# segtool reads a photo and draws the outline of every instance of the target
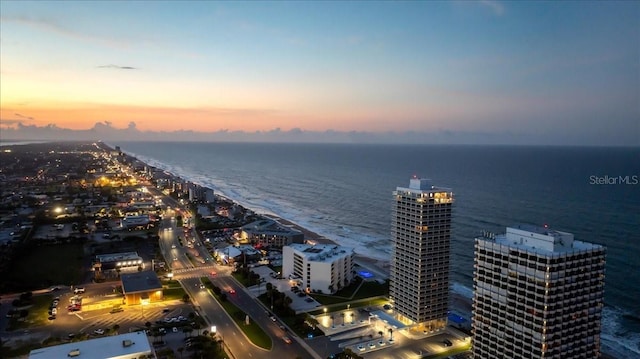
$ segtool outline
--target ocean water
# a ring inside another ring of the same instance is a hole
[[[606,279],[602,337],[604,349],[618,358],[636,358],[640,357],[640,274],[640,180],[640,148],[465,146],[309,144],[120,142],[109,144],[150,164],[207,187],[259,213],[274,214],[295,222],[346,246],[353,246],[358,253],[387,261],[390,248],[390,220],[393,190],[399,186],[407,186],[412,175],[430,178],[436,186],[451,187],[455,197],[451,265],[452,289],[467,296],[471,294],[473,267],[473,241],[484,230],[503,234],[505,227],[517,223],[548,224],[551,228],[574,233],[576,239],[605,245],[607,249]]]

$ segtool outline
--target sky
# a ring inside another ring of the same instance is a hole
[[[314,2],[114,1],[35,1],[0,1],[0,139],[66,134],[83,136],[106,130],[112,136],[139,137],[208,138],[204,134],[247,136],[285,134],[277,138],[325,138],[357,133],[384,142],[423,141],[593,145],[640,145],[640,2],[538,1],[318,1]]]

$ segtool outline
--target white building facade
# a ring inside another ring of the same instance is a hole
[[[453,195],[450,189],[433,186],[428,179],[413,177],[410,181],[409,187],[399,187],[393,192],[394,202],[392,211],[391,232],[392,248],[390,276],[390,298],[393,303],[397,319],[407,325],[433,333],[438,332],[446,327],[449,295],[449,273],[451,222]]]
[[[521,225],[509,228],[503,236],[486,233],[475,241],[473,319],[472,317],[474,359],[544,358],[549,359],[600,358],[600,334],[602,310],[604,305],[604,278],[606,249],[600,245],[574,240],[573,234],[530,225]]]
[[[282,274],[284,278],[295,279],[301,283],[301,289],[311,292],[333,293],[346,286],[354,279],[354,252],[353,248],[334,245],[327,245],[321,244],[317,245],[299,244],[293,244],[283,247],[283,259]]]

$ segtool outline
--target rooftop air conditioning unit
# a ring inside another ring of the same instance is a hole
[[[127,347],[131,346],[135,343],[130,340],[123,340],[122,343],[123,347]]]

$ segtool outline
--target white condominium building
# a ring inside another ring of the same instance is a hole
[[[334,293],[338,290],[348,285],[354,277],[354,253],[353,248],[345,247],[334,245],[325,245],[291,244],[283,247],[283,259],[282,274],[284,278],[294,278],[301,282],[301,289],[309,291],[317,291],[323,293]]]
[[[414,177],[410,179],[409,188],[399,187],[393,192],[394,200],[392,212],[391,234],[392,246],[392,258],[390,274],[390,298],[393,302],[397,319],[407,325],[435,333],[446,326],[449,294],[449,272],[451,225],[453,194],[450,189],[433,186],[428,179]]]
[[[528,358],[551,359],[600,358],[600,337],[604,290],[605,248],[600,245],[574,240],[573,234],[530,225],[521,225],[506,229],[506,234],[498,235],[486,233],[475,241],[473,320],[473,353],[475,359],[497,359]]]

